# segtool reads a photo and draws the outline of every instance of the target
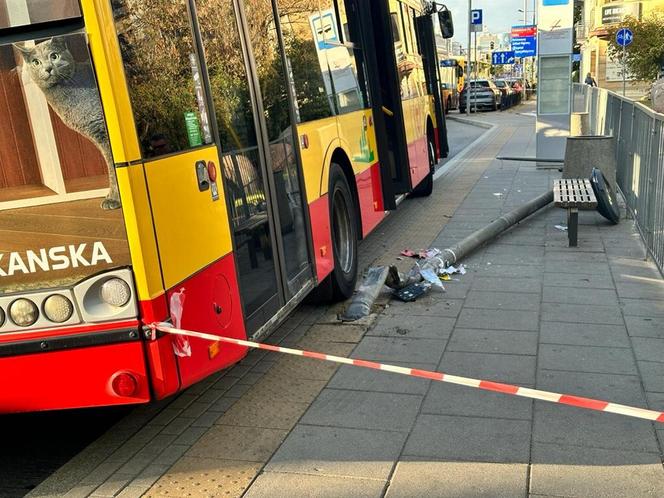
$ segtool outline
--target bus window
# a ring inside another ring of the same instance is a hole
[[[412,40],[410,38],[410,33],[407,24],[408,17],[407,13],[407,7],[400,1],[398,1],[399,9],[399,15],[401,19],[402,30],[404,35],[403,37],[405,46],[406,53],[410,53],[411,48],[412,44]]]
[[[212,139],[196,55],[185,0],[169,1],[169,9],[157,2],[144,2],[140,0],[115,0],[113,4],[115,20],[138,134],[144,159],[183,151],[211,143]]]
[[[367,91],[366,73],[364,69],[364,59],[359,45],[352,42],[359,38],[358,28],[355,24],[358,19],[351,19],[351,26],[346,11],[346,6],[343,0],[339,0],[335,10],[332,0],[327,1],[322,4],[329,7],[321,12],[321,16],[331,15],[335,16],[338,11],[341,23],[332,23],[334,27],[341,25],[347,27],[344,44],[339,43],[335,32],[331,31],[326,35],[324,55],[327,60],[334,86],[337,107],[340,114],[351,112],[369,107]]]
[[[411,27],[411,31],[414,42],[416,49],[416,54],[421,54],[421,49],[419,45],[419,39],[415,30],[417,14],[414,8],[410,7],[410,16],[409,16]]]
[[[250,317],[277,293],[278,286],[276,278],[274,258],[269,256],[273,251],[271,238],[267,236],[268,218],[265,180],[260,161],[259,145],[252,107],[252,101],[247,72],[232,2],[224,0],[197,0],[196,5],[214,109],[220,141],[222,169],[226,194],[229,199],[230,215],[235,242],[239,284],[242,294],[245,317]],[[259,237],[262,251],[254,251]]]
[[[390,19],[391,25],[394,41],[396,43],[400,42],[401,40],[400,34],[398,26],[398,14],[395,12],[391,12],[390,15]]]
[[[302,275],[309,268],[308,237],[305,225],[305,199],[301,188],[294,139],[293,129],[291,125],[289,99],[285,67],[279,44],[273,10],[265,2],[258,0],[246,0],[244,4],[251,43],[253,50],[262,99],[262,103],[268,135],[268,163],[274,186],[273,195],[276,205],[280,227],[279,231],[285,257],[285,271],[287,283],[286,298],[290,299],[301,289]],[[300,26],[307,26],[306,17],[310,19],[318,14],[318,10],[311,12],[302,5],[295,9],[285,6],[279,13],[294,22],[299,20]],[[286,44],[289,57],[313,56],[305,41],[298,51],[293,50],[299,41],[292,38]],[[337,26],[327,21],[320,27],[324,30],[337,31]],[[324,117],[328,106],[318,111],[310,111],[314,114],[320,111]],[[293,67],[294,75],[297,69]]]
[[[296,119],[298,123],[311,121],[330,117],[336,114],[334,100],[334,91],[324,51],[327,47],[324,34],[325,30],[336,31],[332,16],[321,17],[317,2],[312,2],[312,7],[306,8],[301,6],[291,7],[287,2],[279,2],[281,24],[288,65],[292,73],[292,84],[295,95],[295,109]]]
[[[22,26],[41,23],[52,21],[56,21],[81,17],[81,13],[78,0],[24,0],[20,1],[10,0],[0,0],[0,29]]]

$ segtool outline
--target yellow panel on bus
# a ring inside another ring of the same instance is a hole
[[[153,214],[165,285],[167,289],[171,288],[198,271],[232,251],[232,245],[227,208],[221,184],[222,173],[219,169],[217,147],[209,147],[147,163],[145,167]],[[197,172],[197,163],[207,166],[209,162],[214,163],[217,174],[218,199],[213,199],[213,191],[211,183],[206,190],[200,190]]]

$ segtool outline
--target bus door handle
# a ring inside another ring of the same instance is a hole
[[[392,117],[394,116],[394,112],[387,108],[388,107],[382,106],[381,107],[383,113],[390,117]]]

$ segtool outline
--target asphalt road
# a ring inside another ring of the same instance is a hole
[[[131,408],[123,407],[53,412],[0,416],[0,498],[15,498],[22,497],[47,477],[111,427],[116,422],[130,412]],[[454,121],[448,121],[448,134],[450,145],[450,156],[440,163],[439,168],[479,137],[485,130],[481,128]]]

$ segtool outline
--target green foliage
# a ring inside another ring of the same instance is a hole
[[[641,20],[628,16],[621,25],[612,26],[609,31],[608,55],[614,60],[622,63],[623,48],[616,44],[616,32],[623,27],[629,28],[634,33],[634,39],[625,52],[625,63],[628,73],[634,76],[637,80],[652,81],[657,78],[660,65],[664,57],[664,15],[654,12],[650,16]]]

